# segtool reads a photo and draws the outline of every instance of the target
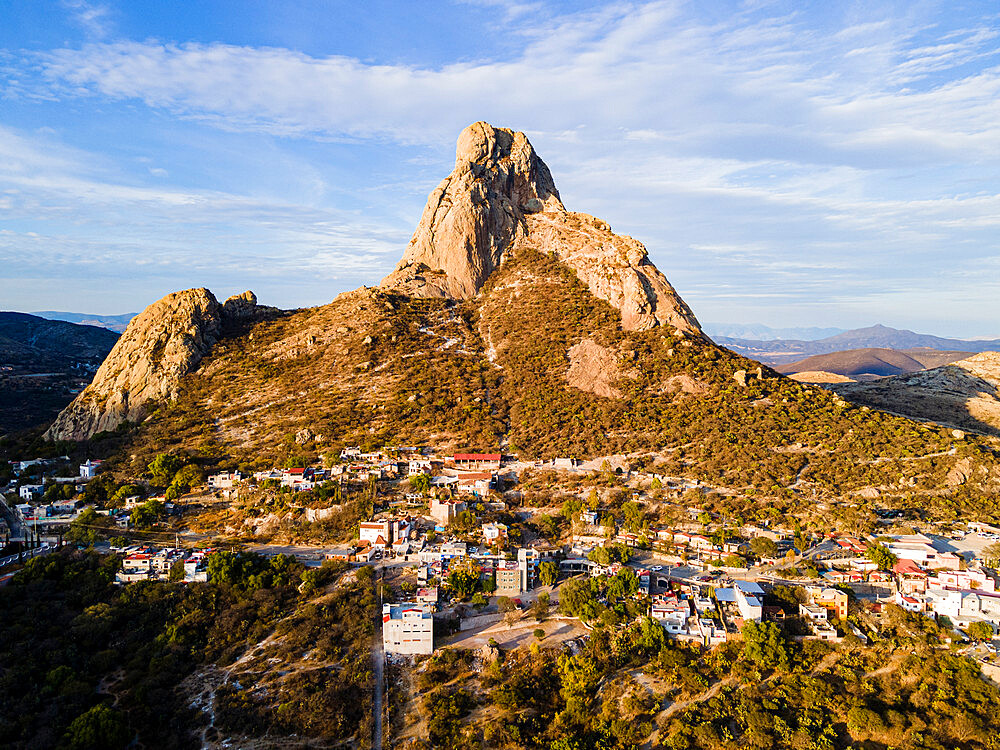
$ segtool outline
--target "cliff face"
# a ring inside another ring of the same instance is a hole
[[[467,299],[476,295],[488,277],[503,261],[525,247],[549,253],[574,270],[594,295],[621,310],[623,328],[642,331],[662,324],[685,333],[701,332],[695,316],[662,274],[650,262],[645,248],[633,238],[615,235],[608,224],[588,215],[565,210],[549,171],[524,134],[478,122],[465,129],[457,141],[455,169],[430,195],[420,222],[397,269],[383,280],[382,286],[413,296]]]
[[[97,372],[93,380],[57,418],[45,435],[48,439],[83,440],[100,431],[114,429],[124,421],[137,421],[143,417],[149,402],[174,397],[179,379],[193,370],[218,339],[225,321],[245,319],[256,311],[256,298],[251,291],[232,298],[222,305],[208,289],[200,288],[172,293],[151,305],[132,320]]]

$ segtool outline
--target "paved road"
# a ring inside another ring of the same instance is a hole
[[[375,620],[374,642],[372,651],[373,661],[374,698],[373,703],[373,750],[383,750],[383,706],[384,664],[385,658],[383,646],[382,623],[382,605],[380,581],[381,583],[381,575],[372,577],[378,593]]]

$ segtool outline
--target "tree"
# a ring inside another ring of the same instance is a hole
[[[186,573],[183,560],[178,560],[172,564],[169,570],[169,580],[175,582],[184,581]]]
[[[620,600],[628,598],[634,595],[638,590],[638,579],[634,571],[630,568],[624,568],[611,578],[608,584],[607,595],[609,600]]]
[[[536,628],[533,632],[533,634],[538,641],[544,640],[545,636],[545,630],[542,628]]]
[[[175,500],[184,494],[190,491],[192,487],[200,484],[203,480],[203,473],[199,467],[193,463],[189,463],[181,468],[173,477],[165,493],[165,498],[171,501]]]
[[[430,476],[424,473],[420,473],[409,478],[409,484],[411,489],[415,492],[426,494],[430,488]]]
[[[74,750],[113,750],[126,747],[133,736],[120,712],[102,704],[93,707],[76,717],[70,724],[64,736],[65,746]]]
[[[736,568],[740,568],[745,565],[745,561],[740,556],[736,555],[728,555],[723,561],[726,567]]]
[[[988,641],[993,639],[994,633],[992,625],[984,621],[977,621],[971,623],[966,630],[966,634],[972,641]]]
[[[130,516],[130,522],[133,527],[143,529],[151,527],[156,521],[165,516],[165,504],[152,498],[134,508]]]
[[[623,518],[624,524],[628,531],[635,533],[641,529],[643,518],[643,511],[640,505],[633,501],[628,501],[622,505]]]
[[[66,540],[72,543],[90,546],[106,536],[113,524],[109,517],[100,515],[92,508],[87,508],[72,522],[66,536]]]
[[[548,615],[550,606],[550,598],[548,593],[541,593],[538,597],[532,607],[531,611],[532,615],[536,620],[541,621],[545,619]]]
[[[109,500],[109,505],[113,507],[119,507],[130,497],[137,497],[143,495],[143,490],[140,486],[133,484],[124,484],[117,489]]]
[[[759,558],[767,557],[772,558],[777,555],[778,549],[776,542],[766,537],[754,537],[749,543],[752,553]]]
[[[995,568],[1000,567],[1000,542],[996,542],[982,549],[981,556],[985,563],[991,567]]]
[[[898,559],[886,546],[876,542],[868,545],[865,554],[866,558],[875,563],[880,570],[891,570],[896,563]]]
[[[498,610],[503,616],[504,621],[509,628],[518,618],[518,608],[515,602],[508,597],[500,597],[498,600]]]
[[[542,561],[539,565],[539,580],[543,586],[553,586],[558,578],[559,570],[558,566],[555,562],[549,561]]]
[[[588,555],[589,560],[603,566],[609,565],[611,561],[611,556],[608,548],[599,546],[594,548]]]
[[[460,512],[454,517],[449,525],[450,530],[460,533],[469,532],[477,526],[477,520],[475,514],[470,510],[465,510]]]
[[[453,563],[447,577],[447,586],[461,599],[468,599],[476,590],[480,581],[481,568],[470,560]]]
[[[170,484],[174,476],[181,468],[184,462],[178,457],[171,454],[158,454],[148,466],[153,482],[157,486],[165,487]]]
[[[790,665],[790,656],[782,632],[774,622],[763,622],[759,623],[752,621],[745,623],[741,631],[744,639],[744,657],[765,669],[787,670]]]

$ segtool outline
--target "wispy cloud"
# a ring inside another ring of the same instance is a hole
[[[111,31],[110,11],[107,5],[99,3],[89,2],[85,0],[62,0],[62,4],[68,11],[73,21],[82,28],[87,35],[93,38],[102,39],[108,36]]]
[[[283,247],[258,256],[276,268],[285,249],[297,269],[375,281],[405,240],[411,218],[378,204],[384,184],[419,199],[448,166],[447,148],[461,128],[479,118],[525,130],[553,169],[567,205],[601,215],[648,244],[654,259],[694,304],[722,311],[719,300],[743,298],[743,316],[768,314],[762,299],[786,299],[806,307],[820,297],[854,314],[865,297],[913,302],[913,289],[934,296],[943,311],[968,281],[950,270],[990,264],[1000,253],[997,229],[1000,204],[1000,41],[994,18],[969,16],[957,24],[932,6],[862,7],[820,14],[778,3],[741,3],[725,14],[684,2],[615,3],[563,15],[531,2],[463,0],[503,15],[506,32],[523,43],[517,54],[431,66],[389,65],[344,55],[313,56],[294,49],[214,43],[107,40],[7,58],[0,80],[8,98],[116,102],[225,132],[291,140],[411,146],[413,152],[390,174],[351,183],[352,196],[372,212],[367,223],[324,202],[308,205],[169,186],[177,170],[164,161],[144,165],[150,184],[130,184],[88,167],[73,152],[0,138],[0,190],[0,206],[18,216],[49,216],[70,205],[99,205],[110,215],[141,203],[155,222],[181,221],[183,240],[218,242],[220,227],[246,221],[242,247]],[[317,173],[315,194],[327,194],[331,181]],[[983,307],[996,319],[1000,303],[983,298]]]

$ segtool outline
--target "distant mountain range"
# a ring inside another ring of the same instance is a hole
[[[970,340],[946,338],[887,327],[881,324],[869,327],[852,330],[816,340],[792,339],[757,340],[723,336],[713,337],[717,343],[738,353],[771,365],[785,364],[799,361],[811,356],[848,350],[871,349],[905,350],[922,349],[973,353],[1000,350],[1000,339],[984,340]]]
[[[721,337],[750,340],[816,340],[844,333],[847,329],[832,327],[800,327],[774,328],[761,324],[727,323],[707,323],[702,326],[704,331],[716,341]]]
[[[137,313],[131,313],[116,315],[103,315],[56,311],[40,311],[31,313],[32,315],[55,321],[61,321],[104,328],[120,333],[124,331],[127,325]]]

